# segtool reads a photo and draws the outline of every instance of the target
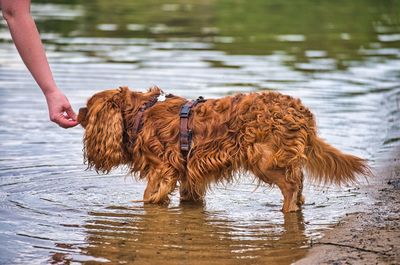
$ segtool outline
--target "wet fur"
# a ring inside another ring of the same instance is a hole
[[[146,111],[143,117],[144,125],[138,135],[133,135],[132,126],[138,109],[154,96],[160,95],[161,91],[157,86],[144,93],[131,91],[127,87],[99,92],[89,99],[87,107],[80,110],[78,120],[85,129],[84,142],[84,155],[89,167],[105,173],[120,165],[127,165],[134,174],[148,182],[142,201],[150,203],[169,203],[169,193],[174,191],[179,182],[181,201],[202,201],[211,183],[232,181],[239,172],[251,172],[261,182],[278,186],[284,197],[283,212],[296,211],[304,201],[302,194],[304,168],[312,179],[325,184],[341,184],[355,181],[358,175],[369,175],[369,169],[365,160],[352,155],[344,154],[318,137],[315,120],[312,113],[298,99],[275,92],[265,92],[235,95],[217,99],[210,99],[194,107],[190,123],[193,128],[193,136],[192,148],[186,160],[181,153],[179,145],[179,112],[186,99],[179,97],[173,97],[157,103]]]

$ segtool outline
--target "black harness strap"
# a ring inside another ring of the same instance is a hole
[[[130,138],[127,139],[130,145],[130,147],[133,147],[135,140],[143,126],[143,118],[145,111],[153,106],[158,102],[163,101],[159,99],[159,97],[164,95],[166,99],[176,97],[172,94],[165,94],[167,95],[161,94],[163,95],[151,97],[149,101],[148,101],[143,104],[138,111],[134,119],[132,126],[130,130],[131,133]]]
[[[180,111],[180,137],[179,135],[180,143],[180,148],[182,155],[186,158],[189,153],[191,146],[192,139],[193,133],[192,129],[190,128],[189,121],[191,114],[191,112],[192,108],[198,104],[207,101],[202,97],[197,98],[199,99],[189,101],[185,103],[182,107]]]
[[[135,120],[133,126],[134,135],[137,135],[142,127],[143,125],[142,117],[143,117],[145,110],[146,110],[156,104],[158,100],[158,96],[157,96],[155,97],[154,97],[149,101],[142,105],[137,114],[135,118]]]

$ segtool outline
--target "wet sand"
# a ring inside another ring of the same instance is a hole
[[[368,184],[360,187],[360,192],[367,194],[372,199],[373,204],[360,206],[357,212],[349,214],[317,241],[313,243],[306,257],[295,263],[296,265],[323,264],[400,264],[400,147],[397,141],[400,131],[398,128],[400,119],[398,99],[399,91],[397,91],[389,101],[397,101],[392,106],[394,115],[391,119],[393,123],[387,134],[389,135],[384,143],[390,143],[383,152],[380,159],[376,159],[376,165],[374,168],[374,177],[370,179]]]

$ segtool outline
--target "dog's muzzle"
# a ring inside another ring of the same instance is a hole
[[[88,111],[87,107],[84,107],[79,109],[78,118],[77,118],[79,123],[80,123],[83,128],[85,128],[87,124],[87,115]]]

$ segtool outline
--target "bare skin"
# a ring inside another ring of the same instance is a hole
[[[3,16],[7,23],[13,40],[18,51],[23,61],[27,67],[45,96],[48,107],[50,120],[64,128],[68,128],[78,125],[77,118],[68,100],[61,90],[57,86],[54,80],[36,25],[30,13],[30,0],[0,0],[0,6]]]

